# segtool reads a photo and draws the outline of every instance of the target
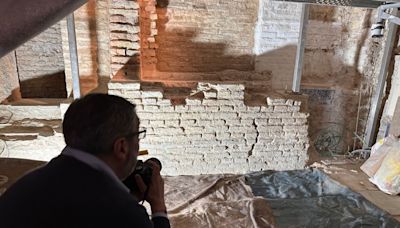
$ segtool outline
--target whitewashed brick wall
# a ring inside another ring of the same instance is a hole
[[[255,63],[255,68],[257,72],[270,71],[272,72],[272,86],[277,89],[291,88],[293,77],[297,44],[299,35],[301,12],[301,4],[294,3],[280,2],[269,0],[260,0],[259,5],[258,21],[256,25],[254,54],[256,54]]]
[[[109,83],[109,93],[124,97],[137,105],[137,112],[141,120],[141,125],[147,128],[147,137],[141,141],[141,148],[149,150],[150,156],[159,157],[163,164],[163,173],[171,175],[215,173],[242,173],[270,169],[283,170],[300,169],[304,167],[308,158],[307,151],[309,145],[308,136],[307,113],[300,112],[301,102],[290,99],[272,99],[268,98],[263,106],[247,106],[244,102],[244,86],[239,84],[219,84],[199,83],[197,89],[191,92],[196,96],[186,98],[186,104],[174,106],[169,99],[163,98],[163,88],[141,89],[140,83]],[[194,97],[203,97],[198,93],[203,93],[204,98],[200,99]]]

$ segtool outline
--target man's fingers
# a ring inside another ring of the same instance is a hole
[[[150,160],[148,161],[147,162],[152,166],[153,170],[153,171],[158,172],[160,172],[160,167],[158,163],[154,161]]]
[[[143,194],[146,191],[147,187],[144,182],[141,176],[137,174],[135,176],[135,180],[138,187],[138,191]]]

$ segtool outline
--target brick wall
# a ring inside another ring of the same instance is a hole
[[[16,100],[21,97],[20,96],[18,74],[16,64],[15,56],[15,52],[13,51],[0,59],[0,83],[1,87],[0,92],[0,103],[7,103],[11,101]]]
[[[115,79],[120,78],[139,79],[140,65],[140,48],[139,33],[140,29],[139,22],[139,5],[137,1],[117,0],[111,0],[109,8],[110,20],[110,48],[111,70],[111,77]]]
[[[152,73],[156,71],[156,66],[158,61],[156,55],[156,51],[158,47],[156,43],[156,36],[158,35],[157,22],[158,17],[156,9],[157,4],[156,0],[139,0],[140,8],[140,13],[139,11],[140,19],[140,37],[141,57],[140,62],[141,66],[141,74],[144,75]]]
[[[109,46],[110,42],[109,21],[109,15],[108,11],[109,7],[109,0],[89,0],[87,3],[74,12],[75,21],[76,39],[78,51],[79,68],[80,78],[81,92],[85,94],[90,91],[102,92],[106,92],[107,84],[110,79],[110,50]],[[66,24],[66,18],[60,22],[62,34],[62,42],[65,64],[65,71],[67,80],[67,90],[68,94],[72,94],[72,81],[67,29]]]
[[[56,24],[16,49],[16,57],[20,86],[21,94],[23,98],[66,98],[64,65],[62,49],[60,28],[59,24]]]
[[[191,96],[185,97],[185,105],[172,105],[170,100],[163,97],[164,90],[160,87],[145,87],[139,83],[109,83],[109,93],[125,97],[137,105],[137,110],[142,126],[147,128],[147,137],[141,143],[141,148],[149,150],[150,155],[160,158],[163,163],[164,173],[170,175],[212,173],[242,173],[251,171],[271,169],[283,170],[304,168],[307,160],[308,138],[307,113],[300,111],[301,102],[290,99],[267,98],[262,106],[249,106],[244,103],[244,86],[239,84],[221,84],[199,83],[197,88],[191,91]]]
[[[381,43],[383,39],[372,39],[370,35],[370,29],[377,11],[369,9],[346,7],[332,7],[313,5],[310,9],[309,25],[307,32],[302,82],[302,88],[307,89],[303,91],[310,95],[310,103],[309,107],[310,115],[314,117],[310,119],[310,134],[313,144],[321,145],[318,141],[327,138],[332,139],[330,145],[323,146],[319,151],[326,154],[328,150],[334,153],[343,153],[353,148],[353,140],[357,125],[357,134],[363,138],[370,102],[371,93],[376,85],[376,78],[379,68],[379,64],[374,64],[380,62],[379,53],[382,48]],[[357,117],[360,94],[361,96],[359,121]],[[357,139],[356,148],[361,146]]]
[[[242,1],[223,0],[219,1],[209,0],[193,0],[185,1],[171,0],[163,7],[159,7],[157,11],[158,17],[157,25],[158,33],[156,37],[156,41],[159,47],[157,50],[157,68],[159,71],[176,72],[206,72],[219,71],[227,69],[248,70],[254,69],[253,58],[252,58],[254,42],[254,25],[257,19],[258,4],[258,0]]]
[[[273,88],[280,89],[291,88],[293,78],[296,52],[297,44],[299,35],[301,12],[301,4],[294,3],[278,2],[270,0],[260,0],[259,19],[256,26],[255,41],[255,46],[254,50],[256,55],[255,66],[257,72],[271,71],[272,77],[271,83]]]

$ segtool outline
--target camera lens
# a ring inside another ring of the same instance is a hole
[[[146,162],[151,161],[155,162],[160,168],[160,171],[162,169],[162,165],[160,161],[161,160],[156,159],[158,158],[151,157],[153,158],[148,158],[150,159],[146,160]]]

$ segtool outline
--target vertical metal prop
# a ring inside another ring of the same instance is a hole
[[[67,16],[67,22],[68,38],[69,50],[70,54],[71,72],[72,77],[73,81],[73,95],[74,99],[80,98],[81,94],[80,92],[79,71],[78,60],[77,47],[76,40],[75,25],[74,16],[72,12],[71,14]]]
[[[385,45],[381,66],[378,78],[378,84],[376,88],[375,92],[373,96],[369,115],[367,124],[365,140],[363,147],[366,148],[370,147],[374,144],[376,136],[376,132],[378,120],[382,104],[383,91],[385,86],[388,72],[388,68],[391,60],[394,43],[396,36],[398,27],[399,26],[393,23],[389,23],[389,29]],[[392,14],[398,16],[399,16],[399,12],[397,8],[395,8]]]
[[[292,86],[292,91],[296,93],[300,93],[300,88],[302,72],[303,68],[303,61],[305,45],[306,35],[308,22],[309,14],[309,5],[307,4],[303,4],[302,7],[302,15],[300,27],[300,36],[298,41],[296,59],[295,67]]]

